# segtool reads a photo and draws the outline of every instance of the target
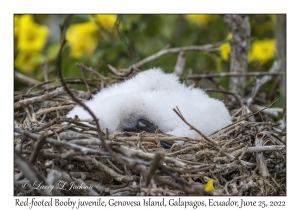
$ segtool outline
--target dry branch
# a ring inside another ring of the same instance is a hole
[[[270,72],[252,72],[240,73],[230,72],[218,73],[200,74],[190,75],[183,78],[185,79],[196,80],[212,78],[219,77],[239,77],[256,76],[276,76],[284,74],[281,72],[272,72],[268,71]]]
[[[282,75],[282,72],[280,72],[281,68],[281,61],[274,61],[273,65],[272,66],[269,71],[269,74],[264,76],[262,78],[258,80],[257,84],[253,87],[252,94],[247,98],[246,103],[248,107],[251,105],[254,99],[254,98],[257,94],[261,87],[266,83],[272,79],[271,75],[270,74],[274,74],[281,73]]]
[[[188,46],[173,48],[163,49],[160,51],[132,65],[131,67],[135,67],[138,68],[144,65],[149,62],[157,59],[164,55],[172,53],[176,53],[188,51],[195,51],[214,52],[218,52],[220,51],[219,46],[224,43],[228,41],[226,40],[221,42],[213,44],[209,44],[200,46]]]
[[[186,57],[186,53],[184,51],[180,51],[178,54],[177,60],[176,64],[174,68],[174,73],[179,76],[181,76],[183,72],[185,64]]]
[[[14,77],[15,79],[24,83],[28,85],[36,85],[40,83],[40,82],[36,80],[26,76],[20,73],[15,70],[14,71]]]
[[[26,106],[30,104],[36,103],[39,102],[45,101],[50,98],[52,98],[56,96],[64,93],[65,92],[63,87],[60,87],[53,91],[43,95],[30,98],[19,101],[14,104],[14,109],[15,109]]]

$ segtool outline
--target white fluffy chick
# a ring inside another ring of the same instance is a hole
[[[204,134],[208,135],[219,129],[228,125],[232,122],[228,111],[223,102],[217,99],[211,98],[201,89],[189,87],[179,82],[179,78],[174,74],[166,74],[159,68],[155,68],[139,73],[132,78],[123,82],[114,84],[102,90],[98,93],[90,100],[85,103],[97,117],[99,121],[101,128],[107,128],[111,134],[120,131],[124,131],[126,127],[143,126],[153,126],[168,134],[179,136],[195,137],[200,135],[189,128],[172,109],[178,107],[185,119]],[[91,117],[88,112],[78,105],[68,113],[67,117],[73,117],[76,115],[81,119],[90,119]]]

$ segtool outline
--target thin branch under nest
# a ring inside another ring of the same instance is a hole
[[[78,119],[65,118],[66,114],[75,104],[65,90],[60,87],[52,86],[50,90],[43,89],[41,85],[34,93],[19,94],[15,95],[15,124],[14,135],[15,157],[14,191],[15,195],[182,195],[250,195],[254,196],[271,195],[286,195],[286,161],[285,132],[277,124],[269,122],[249,122],[243,115],[240,109],[233,117],[235,123],[218,132],[220,135],[204,136],[201,132],[201,128],[196,128],[188,122],[180,112],[180,108],[175,110],[181,119],[199,134],[198,138],[179,137],[158,133],[154,134],[144,133],[122,133],[110,134],[103,128],[101,132],[102,141],[95,126],[94,122],[82,122]],[[28,182],[37,187],[40,182],[47,186],[54,186],[55,190],[39,190],[32,187],[28,189],[23,186]],[[160,141],[186,141],[182,147],[175,143],[170,149],[165,149],[161,146]],[[209,192],[203,191],[207,179],[213,179],[215,184],[215,192]],[[72,90],[78,100],[82,101],[87,100],[80,91]],[[107,80],[101,79],[98,85],[101,90]],[[58,187],[62,182],[67,184],[62,189]],[[77,186],[76,189],[68,190],[71,186]],[[110,148],[109,152],[106,147]]]

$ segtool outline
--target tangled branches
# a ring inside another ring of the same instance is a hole
[[[23,104],[24,110],[15,105],[15,124],[14,135],[15,157],[15,195],[182,195],[285,195],[286,189],[286,164],[285,131],[281,129],[278,123],[264,122],[253,122],[245,120],[245,110],[241,109],[232,115],[234,123],[216,134],[194,138],[172,136],[161,133],[152,134],[146,133],[123,133],[109,134],[105,128],[100,131],[103,141],[99,137],[94,121],[84,121],[64,117],[67,111],[74,107],[74,103],[64,89],[58,86],[49,88],[39,86],[35,92],[19,93],[15,95],[16,104]],[[175,143],[170,149],[166,149],[161,146],[160,141],[186,141],[184,145],[180,146]],[[213,179],[215,184],[215,191],[210,193],[203,190],[208,179]],[[82,92],[72,89],[71,91],[78,100],[83,101],[89,99]],[[37,190],[34,186],[42,182],[47,186],[55,186],[55,190]],[[109,79],[105,78],[94,84],[100,88]],[[23,189],[23,184],[28,182],[32,183],[33,187],[29,189]],[[77,80],[68,81],[70,88]],[[201,132],[201,128],[195,128],[190,124],[191,128]],[[111,153],[105,148],[104,143],[110,148]],[[188,124],[188,120],[181,115],[182,119]],[[86,81],[85,85],[95,81]],[[116,81],[115,77],[109,81]],[[64,187],[59,188],[64,182]],[[267,113],[259,113],[263,116]]]

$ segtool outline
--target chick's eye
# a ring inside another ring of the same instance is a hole
[[[144,128],[147,127],[147,122],[144,120],[140,119],[139,121],[138,119],[138,127]]]
[[[138,119],[127,123],[123,128],[122,131],[133,132],[139,132],[146,131],[144,132],[154,133],[157,128],[156,126],[147,120],[143,119]]]

